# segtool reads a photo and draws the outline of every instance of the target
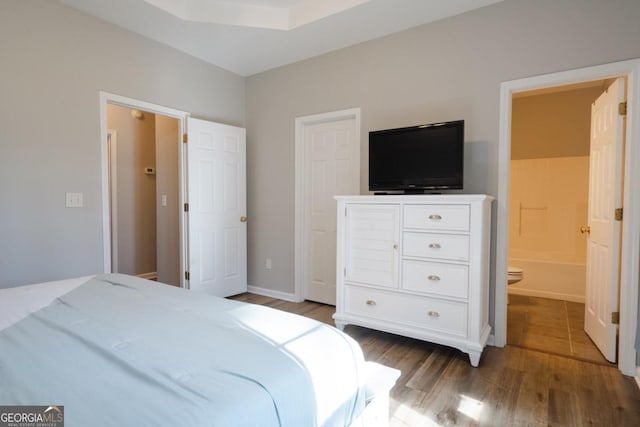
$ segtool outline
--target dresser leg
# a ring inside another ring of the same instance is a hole
[[[342,331],[344,331],[344,328],[346,324],[340,321],[335,320],[337,321],[335,321],[336,328]]]
[[[481,355],[481,352],[479,352],[471,351],[470,353],[469,351],[469,356],[470,362],[473,367],[478,367]]]

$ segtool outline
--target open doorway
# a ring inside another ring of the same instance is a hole
[[[493,343],[498,346],[506,345],[508,240],[510,163],[512,96],[516,93],[532,90],[624,76],[628,83],[626,138],[623,185],[625,190],[623,203],[624,209],[624,220],[621,225],[622,231],[620,277],[620,299],[619,348],[618,367],[624,375],[637,375],[635,340],[638,317],[638,285],[640,278],[640,264],[637,257],[640,252],[640,193],[637,186],[640,179],[640,121],[635,119],[640,108],[640,59],[629,60],[520,79],[502,83],[500,91],[500,124],[498,150],[498,185],[495,264],[494,323]]]
[[[192,118],[188,113],[151,103],[100,91],[101,152],[104,262],[104,272],[112,272],[111,206],[109,170],[108,111],[110,105],[125,107],[125,112],[135,118],[139,113],[154,113],[156,122],[161,115],[178,122],[179,136],[175,141],[175,126],[167,127],[168,142],[178,144],[178,191],[179,257],[180,287],[209,293],[222,297],[244,293],[247,289],[247,223],[246,200],[246,132],[244,128]],[[162,192],[156,195],[156,203],[163,204]],[[165,133],[162,127],[157,127],[156,137]]]
[[[507,326],[507,344],[518,346],[604,364],[609,363],[585,331],[585,297],[588,272],[587,265],[589,191],[590,159],[590,144],[592,124],[592,107],[615,80],[608,79],[522,92],[513,95],[512,104],[511,167],[510,187],[508,263],[510,275],[508,281],[509,300]],[[604,202],[596,197],[592,204]],[[621,178],[622,169],[616,172]]]
[[[154,242],[144,255],[148,259],[154,259],[129,273],[152,279],[160,273],[164,277],[163,269],[166,265],[170,267],[175,275],[175,266],[163,262],[157,263],[158,252],[157,241],[160,234],[160,241],[167,235],[162,231],[158,233],[158,217],[169,210],[169,192],[162,191],[168,186],[177,186],[177,213],[178,241],[175,243],[175,234],[171,239],[178,255],[178,280],[170,279],[173,285],[188,288],[190,283],[186,278],[186,267],[188,263],[187,239],[188,221],[182,208],[186,200],[185,155],[186,149],[182,143],[188,117],[188,113],[151,103],[104,92],[100,92],[101,153],[102,163],[102,198],[104,265],[104,272],[123,271],[138,262],[134,260],[119,262],[122,257],[118,254],[121,245],[117,238],[123,233],[117,232],[112,233],[112,229],[120,228],[120,223],[126,215],[135,216],[130,213],[142,201],[146,208],[153,208],[155,213],[157,204],[162,205],[162,194],[167,194],[167,207],[146,220],[144,226],[138,228],[138,232],[153,223],[153,231],[147,231],[143,239],[153,237]],[[177,161],[178,174],[177,180],[170,174],[166,174],[171,183],[162,184],[156,189],[158,167],[165,169],[165,155],[162,151],[158,157],[155,148],[158,143],[179,148]],[[136,169],[137,180],[147,184],[154,183],[153,189],[148,188],[144,196],[135,187],[133,178],[131,178],[134,163],[140,163]],[[124,211],[118,205],[119,196],[113,197],[111,193],[118,193],[120,187],[134,203]],[[141,138],[142,130],[146,125],[148,132],[145,143],[139,142],[137,147],[125,139],[135,140]],[[126,165],[130,170],[123,174],[112,174],[111,169]],[[127,154],[132,158],[125,160],[123,165],[113,165],[121,158],[120,154]],[[144,156],[140,153],[141,145],[146,145],[150,153]],[[139,239],[130,239],[132,246]],[[164,224],[166,219],[160,218],[160,224]],[[136,253],[135,249],[129,248],[130,253]],[[120,120],[114,120],[116,113]],[[112,127],[121,127],[119,131]]]
[[[133,275],[180,287],[180,237],[179,228],[180,204],[179,179],[180,124],[178,119],[151,112],[114,104],[107,104],[107,114],[108,138],[111,229],[111,272]]]

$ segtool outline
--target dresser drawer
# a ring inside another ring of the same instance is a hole
[[[404,208],[404,227],[409,228],[429,230],[435,230],[468,231],[470,220],[470,207],[467,205],[430,205],[406,205]]]
[[[403,255],[405,256],[463,261],[469,260],[469,235],[463,235],[445,234],[410,232],[403,232]]]
[[[450,264],[410,260],[404,260],[402,263],[402,280],[401,287],[406,290],[460,298],[468,298],[468,265]]]
[[[354,286],[345,286],[345,312],[352,315],[362,316],[385,321],[391,321],[463,337],[467,336],[467,304],[399,293],[392,293]]]

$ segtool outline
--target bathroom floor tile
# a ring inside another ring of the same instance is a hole
[[[568,324],[570,329],[581,330],[585,329],[584,328],[584,315],[583,315],[579,317],[575,317],[569,316],[568,319]]]
[[[510,321],[511,321],[515,323],[522,323],[522,324],[526,323],[528,317],[526,312],[522,311],[509,311],[508,314]]]
[[[567,315],[563,308],[552,307],[544,308],[536,307],[528,310],[528,312],[532,317],[540,319],[547,319],[547,320],[566,324]]]
[[[585,303],[572,302],[570,301],[565,301],[567,311],[570,315],[574,314],[584,316]]]
[[[525,331],[525,327],[524,323],[510,322],[507,331],[507,342],[514,345],[522,345],[523,338]]]
[[[526,332],[531,334],[538,335],[542,335],[567,341],[569,340],[569,331],[566,326],[564,327],[557,325],[546,325],[542,324],[528,323]]]
[[[530,297],[530,305],[534,307],[547,308],[562,310],[565,310],[565,301],[557,300],[546,298]]]
[[[574,347],[578,345],[586,347],[590,347],[597,350],[597,348],[591,339],[583,329],[570,329],[570,335],[572,344]]]
[[[522,308],[530,303],[530,297],[522,295],[517,295],[511,294],[507,297],[509,298],[509,303],[514,305],[517,308]]]
[[[551,328],[560,328],[567,329],[567,322],[566,315],[551,314],[545,315],[539,312],[529,312],[526,316],[526,323],[530,325]]]
[[[602,364],[609,364],[584,331],[584,304],[580,303],[518,295],[509,295],[507,334],[507,344],[524,347],[550,353],[563,355]]]

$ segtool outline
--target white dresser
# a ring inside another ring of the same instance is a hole
[[[489,299],[489,262],[492,196],[484,195],[390,195],[386,196],[338,196],[337,257],[337,298],[335,322],[340,330],[349,323],[454,347],[468,354],[472,365],[477,367],[490,332],[488,321]]]

